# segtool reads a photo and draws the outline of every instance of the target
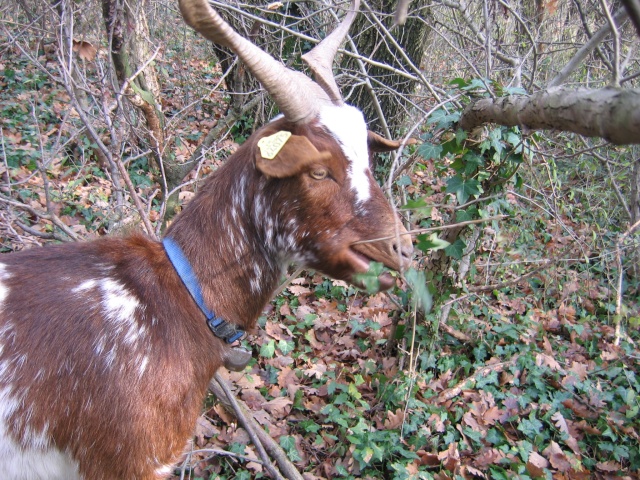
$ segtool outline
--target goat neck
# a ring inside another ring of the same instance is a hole
[[[206,181],[198,193],[167,231],[167,236],[173,239],[181,248],[191,265],[202,289],[204,302],[217,316],[244,329],[250,328],[270,298],[276,286],[285,264],[285,252],[277,252],[273,242],[282,242],[281,233],[275,228],[265,232],[265,227],[275,225],[279,218],[272,218],[273,213],[267,200],[260,196],[256,199],[257,190],[265,183],[250,162],[242,160],[247,156],[242,152],[248,149],[248,144]]]

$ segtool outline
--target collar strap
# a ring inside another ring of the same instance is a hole
[[[182,250],[174,240],[166,236],[162,242],[165,250],[174,268],[192,297],[207,319],[207,324],[215,336],[230,344],[240,339],[246,333],[235,325],[227,322],[214,314],[205,304],[201,288],[193,269]]]

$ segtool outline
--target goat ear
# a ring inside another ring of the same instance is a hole
[[[271,159],[263,157],[263,153],[259,147],[255,147],[255,156],[256,168],[265,175],[269,177],[284,178],[295,176],[312,164],[323,163],[331,157],[330,152],[319,152],[306,136],[291,135],[286,141],[275,156]]]
[[[368,144],[370,152],[381,153],[388,152],[396,150],[400,147],[402,142],[394,140],[389,140],[371,131],[368,131]],[[406,143],[406,145],[411,145],[417,143],[416,139],[410,138]]]

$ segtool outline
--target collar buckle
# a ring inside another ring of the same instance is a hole
[[[212,318],[207,320],[207,324],[214,335],[221,339],[223,339],[226,343],[231,344],[243,337],[245,333],[243,330],[239,329],[234,325],[216,317]]]

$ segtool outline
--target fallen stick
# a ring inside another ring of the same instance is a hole
[[[272,474],[273,478],[281,479],[283,478],[272,464],[267,454],[275,461],[282,474],[289,480],[304,480],[302,476],[288,458],[285,452],[257,422],[254,418],[250,410],[243,401],[235,398],[227,381],[217,373],[209,385],[209,389],[227,409],[234,413],[239,422],[248,433],[268,471]]]

